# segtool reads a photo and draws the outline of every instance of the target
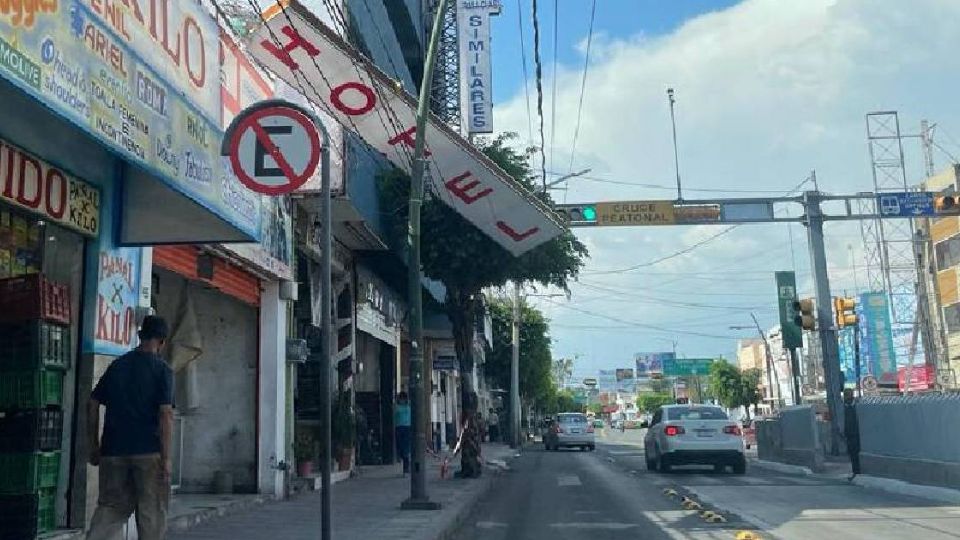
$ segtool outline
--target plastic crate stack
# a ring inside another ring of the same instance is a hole
[[[0,280],[0,540],[28,540],[56,527],[55,502],[60,466],[64,417],[62,408],[64,376],[71,358],[70,319],[70,299],[68,287],[49,280],[39,273],[25,276]]]

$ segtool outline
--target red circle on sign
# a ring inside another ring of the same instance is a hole
[[[319,163],[321,151],[318,131],[311,119],[297,109],[281,106],[273,106],[256,110],[241,119],[233,131],[229,146],[229,158],[234,174],[247,187],[257,193],[275,196],[292,192],[306,183],[316,170]],[[310,141],[310,156],[306,168],[299,174],[292,170],[277,147],[263,130],[259,123],[259,119],[271,116],[281,116],[292,119],[303,127]],[[239,144],[243,135],[248,129],[252,130],[260,143],[266,147],[267,151],[284,173],[288,181],[286,185],[270,186],[259,183],[242,168],[239,158]]]

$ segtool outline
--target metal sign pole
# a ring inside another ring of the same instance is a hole
[[[331,193],[329,163],[329,138],[322,124],[315,119],[318,128],[323,131],[324,138],[321,154],[321,217],[322,221],[321,252],[321,340],[323,348],[321,359],[323,366],[320,373],[321,409],[322,426],[321,475],[321,540],[332,540],[331,483],[332,449],[331,430],[331,372],[332,368],[331,317],[332,301],[331,254],[332,244]]]

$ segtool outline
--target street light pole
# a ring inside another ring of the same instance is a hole
[[[519,371],[520,333],[520,320],[521,316],[520,297],[520,283],[515,281],[513,295],[512,340],[511,379],[510,406],[511,404],[511,435],[510,442],[511,448],[519,448],[520,444],[520,424]]]
[[[411,349],[408,387],[410,391],[413,441],[410,497],[400,505],[405,509],[440,509],[440,504],[429,500],[426,488],[426,422],[428,418],[428,408],[430,383],[424,381],[422,287],[421,254],[420,246],[421,234],[420,215],[424,189],[425,157],[425,133],[436,54],[446,8],[447,0],[438,0],[426,56],[423,75],[420,86],[417,111],[415,147],[412,165],[413,171],[410,191],[408,239],[409,245],[408,276],[409,298],[411,313],[410,321]]]

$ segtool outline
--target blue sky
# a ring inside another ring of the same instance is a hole
[[[739,2],[696,0],[598,0],[593,50],[573,171],[589,167],[591,174],[569,182],[567,191],[554,197],[576,201],[673,199],[674,168],[666,87],[676,88],[680,158],[685,197],[729,197],[789,192],[815,169],[821,191],[851,193],[873,189],[865,134],[864,115],[874,110],[897,110],[905,133],[917,133],[922,118],[936,123],[938,144],[960,156],[960,114],[952,89],[960,85],[960,57],[954,50],[960,39],[960,3],[955,0],[743,0]],[[550,319],[555,357],[578,357],[576,373],[631,366],[634,353],[670,350],[676,341],[678,354],[694,357],[734,357],[738,339],[755,337],[756,331],[729,328],[752,324],[751,312],[767,330],[777,324],[774,271],[796,269],[800,295],[812,295],[805,228],[794,224],[746,225],[715,239],[719,226],[591,228],[574,230],[592,254],[569,299],[530,298]],[[560,0],[555,171],[568,171],[584,59],[580,47],[587,35],[590,0]],[[528,133],[517,19],[517,0],[504,0],[502,14],[493,23],[494,130]],[[830,224],[825,233],[833,294],[853,293],[867,281],[860,230],[856,224]],[[540,1],[547,146],[551,131],[553,0]],[[921,182],[924,168],[916,139],[904,140],[908,182]],[[529,0],[522,0],[528,69],[533,74]],[[940,171],[952,160],[940,150],[934,156]]]
[[[732,0],[596,0],[596,13],[594,25],[594,39],[611,39],[643,36],[652,37],[669,33],[691,18],[704,13],[724,9],[738,2]],[[523,39],[526,45],[530,92],[536,92],[532,82],[534,74],[532,8],[532,0],[503,0],[501,16],[492,18],[492,52],[496,75],[493,82],[495,101],[512,96],[523,87],[522,69],[518,9],[522,11],[523,27]],[[588,36],[591,0],[556,0],[559,7],[557,46],[557,60],[559,64],[579,69],[583,62],[583,53],[578,47]],[[545,79],[550,77],[554,53],[554,0],[538,0],[541,52]],[[545,85],[544,92],[550,92],[550,87]]]

